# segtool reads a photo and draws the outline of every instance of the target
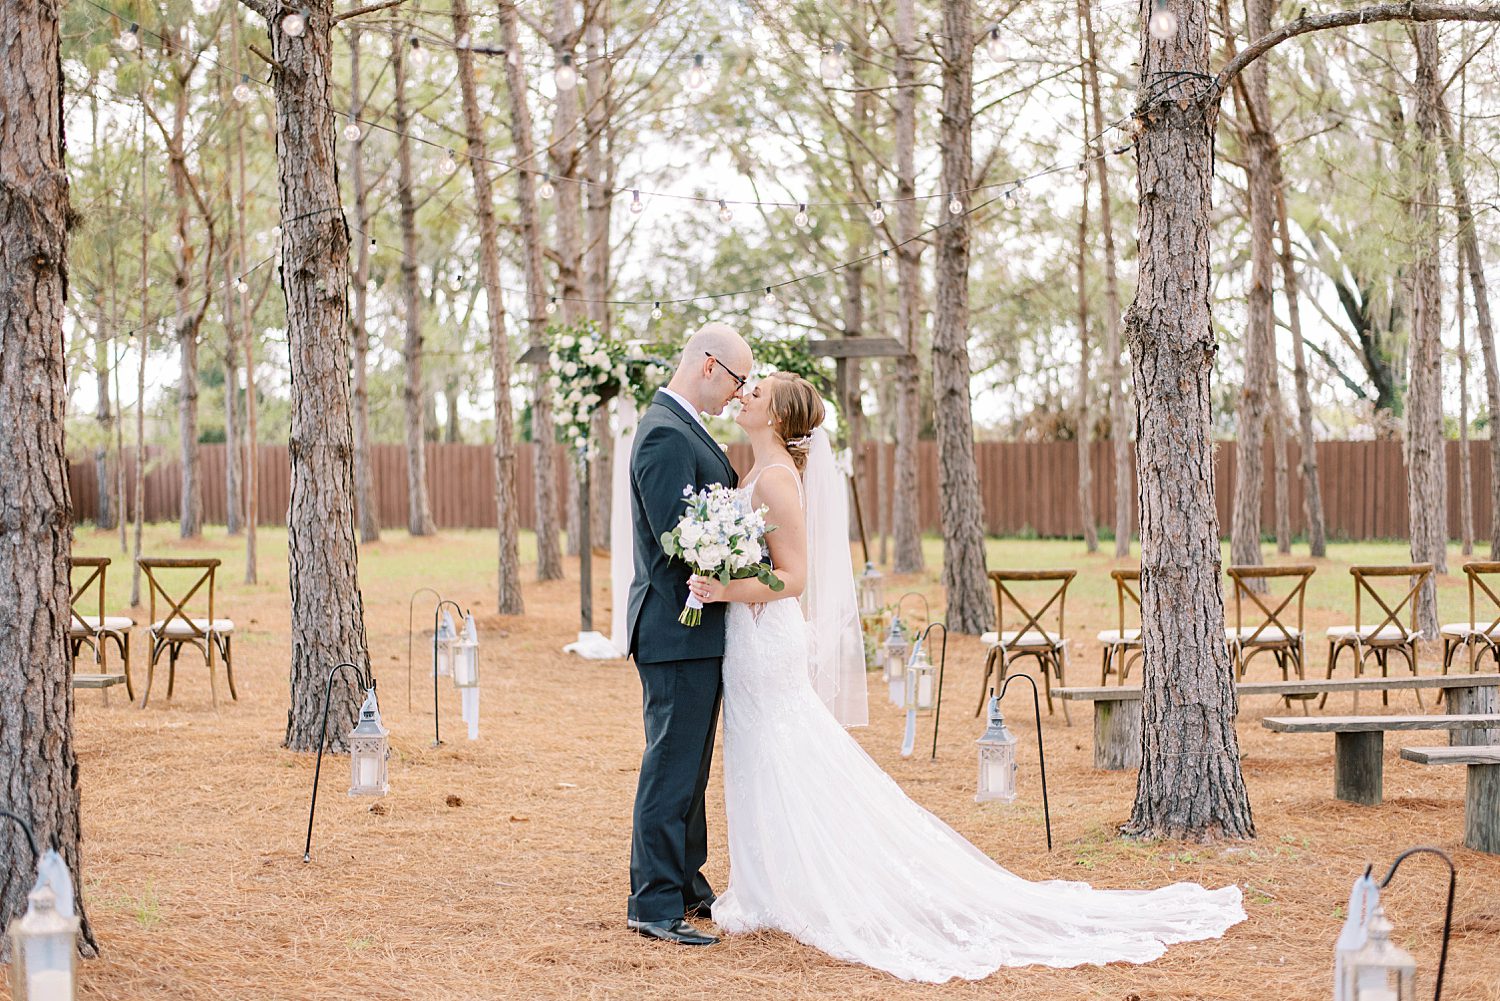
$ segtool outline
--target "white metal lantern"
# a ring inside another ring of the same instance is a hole
[[[882,615],[884,604],[884,591],[883,576],[872,563],[867,563],[858,581],[858,592],[860,613],[862,617],[876,617]]]
[[[909,710],[930,711],[934,705],[936,671],[927,654],[925,644],[918,640],[914,648],[906,668],[904,680],[905,686],[905,707]]]
[[[906,660],[911,651],[911,640],[904,625],[898,616],[894,615],[882,649],[883,680],[889,682],[901,678],[904,673]]]
[[[476,627],[472,614],[466,614],[462,638],[456,644],[456,656],[453,666],[453,678],[455,686],[461,689],[478,687],[478,644]]]
[[[978,740],[978,772],[976,802],[994,801],[1011,802],[1016,799],[1017,739],[1006,727],[999,706],[999,699],[991,688],[988,711],[988,725],[986,731]]]
[[[359,722],[349,735],[351,762],[351,779],[350,796],[384,796],[388,791],[388,731],[382,724],[375,689],[369,688],[361,708]]]
[[[454,673],[455,649],[458,639],[453,619],[449,611],[444,609],[441,614],[437,631],[435,635],[434,658],[434,669],[439,676],[450,676]]]
[[[74,1001],[76,996],[75,973],[76,937],[81,923],[77,915],[66,915],[58,911],[58,898],[50,886],[40,883],[29,893],[27,910],[11,922],[8,931],[11,942],[11,997],[17,1001]]]
[[[1355,1001],[1414,1001],[1415,960],[1411,955],[1390,941],[1390,934],[1393,929],[1381,906],[1377,905],[1371,914],[1365,943],[1350,959],[1343,971],[1352,988],[1350,995]]]

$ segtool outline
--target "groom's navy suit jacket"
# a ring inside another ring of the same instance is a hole
[[[659,391],[638,425],[631,463],[634,575],[629,595],[628,624],[630,652],[640,664],[722,657],[724,649],[726,603],[706,604],[699,626],[687,627],[677,621],[688,595],[689,568],[682,562],[671,560],[662,549],[661,536],[674,528],[686,509],[684,488],[695,491],[714,483],[737,486],[737,477],[725,454],[704,428],[672,398]]]

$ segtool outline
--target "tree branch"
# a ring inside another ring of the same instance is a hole
[[[382,0],[384,1],[360,7],[334,16],[331,23],[336,25],[345,20],[397,6],[405,2],[405,0]]]
[[[1464,21],[1500,22],[1500,4],[1461,4],[1422,2],[1410,2],[1376,4],[1355,9],[1302,17],[1284,24],[1250,44],[1227,63],[1216,76],[1207,96],[1216,103],[1235,76],[1274,47],[1291,38],[1316,31],[1395,20],[1420,22],[1457,20]]]

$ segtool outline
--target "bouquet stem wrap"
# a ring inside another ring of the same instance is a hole
[[[680,614],[678,620],[683,625],[694,627],[701,623],[701,611],[704,606],[695,594],[689,593],[683,610]]]

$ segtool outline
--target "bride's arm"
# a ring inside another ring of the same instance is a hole
[[[753,578],[733,580],[725,585],[714,578],[693,577],[689,585],[705,603],[717,601],[755,603],[800,596],[806,583],[806,552],[805,521],[794,474],[788,469],[771,466],[756,484],[754,501],[767,507],[766,523],[776,527],[766,535],[776,575],[785,585],[783,590],[775,591]]]

